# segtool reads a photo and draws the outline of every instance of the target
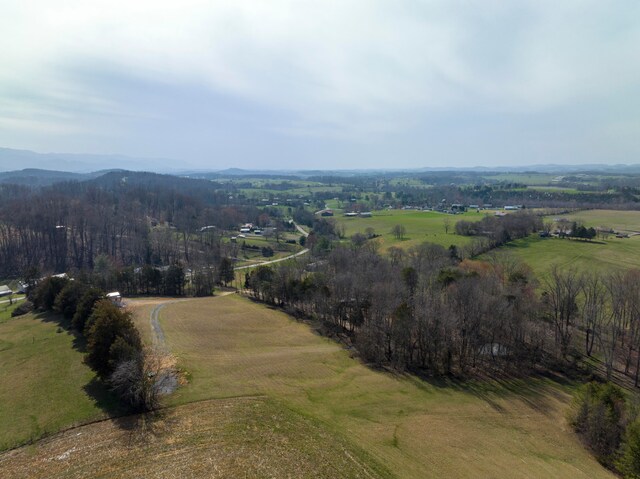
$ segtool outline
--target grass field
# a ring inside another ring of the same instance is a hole
[[[494,175],[486,175],[485,178],[505,182],[514,182],[530,185],[548,185],[558,175],[551,173],[501,173]]]
[[[585,191],[581,191],[574,188],[563,187],[555,186],[530,186],[526,189],[544,192],[559,193],[574,194],[585,193]]]
[[[13,305],[9,301],[0,303],[0,324],[11,319],[11,313],[25,297],[23,295],[18,298],[13,298]],[[1,302],[6,300],[0,300]]]
[[[597,271],[606,272],[623,269],[634,268],[640,268],[640,236],[632,236],[628,238],[615,238],[612,234],[605,240],[598,240],[591,242],[553,238],[539,238],[536,234],[529,237],[514,241],[481,258],[487,259],[491,254],[509,254],[521,259],[528,264],[539,277],[543,278],[549,271],[552,265],[556,264],[562,267],[572,267],[579,271]],[[549,219],[564,217],[572,221],[578,221],[583,223],[587,226],[599,227],[604,225],[617,231],[630,232],[640,231],[640,211],[594,210],[588,210],[565,215],[555,216]]]
[[[543,379],[520,381],[429,384],[409,376],[404,377],[373,371],[350,357],[348,352],[332,341],[312,333],[308,325],[295,322],[284,314],[233,295],[168,305],[161,315],[161,323],[171,347],[190,374],[191,382],[172,398],[173,405],[213,398],[228,398],[261,395],[274,399],[300,414],[319,420],[330,434],[359,445],[371,455],[371,465],[383,464],[397,477],[611,477],[586,452],[564,424],[564,413],[571,388]]]
[[[114,405],[104,388],[94,381],[94,374],[83,362],[83,354],[74,347],[74,336],[58,327],[58,323],[47,318],[38,318],[31,314],[11,319],[5,311],[0,322],[0,411],[0,450],[15,446],[68,426],[104,416],[104,408],[113,409]]]
[[[197,299],[167,304],[159,318],[170,347],[189,374],[190,382],[169,399],[171,407],[157,421],[130,419],[93,424],[0,456],[0,469],[10,471],[12,477],[129,477],[138,473],[147,477],[167,477],[168,470],[177,477],[459,477],[593,477],[613,477],[585,451],[563,421],[572,385],[543,379],[459,383],[448,381],[430,383],[411,377],[375,371],[354,360],[342,346],[313,332],[313,328],[275,310],[234,295]],[[148,327],[149,302],[138,310],[140,328]]]
[[[363,234],[368,227],[373,228],[376,234],[382,235],[376,240],[380,242],[382,251],[386,250],[393,245],[405,249],[427,242],[438,244],[447,247],[453,244],[457,246],[463,246],[471,242],[471,238],[453,234],[455,223],[461,220],[476,221],[480,219],[486,214],[493,214],[493,212],[484,212],[478,213],[474,211],[458,215],[450,215],[428,211],[396,210],[374,212],[372,217],[368,218],[336,216],[336,222],[345,226],[345,232],[347,237],[359,232]],[[405,238],[401,240],[396,239],[391,231],[396,224],[402,224],[406,230]],[[450,221],[449,233],[445,234],[444,220]]]
[[[587,226],[598,227],[605,226],[613,229],[617,231],[630,232],[640,232],[640,211],[601,210],[586,210],[567,215],[557,216],[567,218],[572,221],[581,221]]]
[[[514,241],[496,250],[495,254],[511,254],[521,259],[528,264],[539,277],[544,277],[549,271],[552,265],[556,264],[563,267],[572,267],[579,271],[596,271],[607,272],[615,270],[633,268],[640,268],[640,236],[622,239],[612,238],[605,241],[588,242],[554,238],[540,238],[534,235],[524,239]],[[487,258],[488,254],[482,257]]]
[[[166,410],[157,418],[131,417],[115,421],[105,421],[67,432],[28,448],[17,450],[0,457],[0,469],[5,477],[31,479],[92,477],[113,479],[139,477],[150,478],[278,478],[293,477],[326,478],[367,478],[384,476],[384,471],[371,468],[362,450],[327,432],[317,421],[296,413],[272,400],[257,397],[202,402]]]

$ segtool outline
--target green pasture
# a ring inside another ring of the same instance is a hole
[[[24,300],[25,296],[23,295],[15,295],[12,299],[12,305],[7,297],[5,297],[0,299],[1,303],[0,304],[0,324],[11,319],[11,312]]]
[[[60,327],[58,322],[51,316],[35,316],[31,314],[14,318],[8,317],[13,306],[0,312],[0,414],[0,451],[41,437],[67,427],[104,416],[107,409],[113,409],[114,403],[102,385],[95,380],[95,375],[83,362],[84,355],[74,344],[76,340],[72,334]]]
[[[556,193],[577,194],[582,193],[589,193],[585,191],[580,191],[575,188],[562,187],[556,186],[528,186],[527,189],[532,190],[543,192]]]
[[[344,225],[345,235],[349,237],[356,233],[365,233],[367,228],[373,228],[376,234],[382,235],[375,240],[380,242],[383,251],[393,246],[405,249],[427,242],[449,247],[450,245],[463,246],[471,242],[472,238],[454,234],[456,222],[462,220],[477,221],[487,214],[491,215],[494,212],[486,211],[478,213],[474,211],[453,215],[429,211],[401,210],[385,210],[374,212],[371,218],[335,216],[338,225]],[[404,239],[398,240],[391,232],[392,228],[397,224],[404,225],[406,232]],[[449,232],[445,234],[445,220],[450,223]]]
[[[521,259],[529,265],[538,276],[543,277],[549,272],[552,265],[556,264],[562,267],[573,268],[579,271],[600,271],[604,273],[621,269],[640,268],[640,235],[627,238],[617,238],[611,234],[604,240],[599,238],[591,242],[573,239],[541,238],[535,234],[527,238],[514,241],[482,256],[481,259],[486,259],[493,255],[509,254]],[[570,221],[576,221],[588,227],[607,227],[618,231],[631,233],[640,230],[640,211],[598,210],[585,210],[563,215],[546,216],[544,221],[553,223],[557,218],[565,218]]]
[[[537,185],[541,186],[550,184],[551,181],[559,175],[548,173],[500,173],[493,175],[484,175],[485,178],[503,182],[520,183],[533,186]]]
[[[334,199],[330,199],[325,201],[327,208],[332,209],[336,215],[340,215],[343,213],[343,209],[345,205],[345,202],[338,200]]]
[[[608,210],[584,210],[565,215],[554,216],[553,218],[566,218],[571,221],[576,221],[584,223],[588,227],[592,227],[596,228],[603,227],[613,228],[615,231],[630,232],[640,232],[640,211]]]
[[[389,185],[395,187],[401,186],[405,186],[423,188],[430,188],[431,186],[419,179],[414,177],[401,177],[397,178],[394,178],[389,181]]]
[[[268,195],[272,195],[281,199],[293,197],[311,197],[314,193],[333,192],[342,192],[343,187],[338,185],[325,185],[320,184],[309,186],[304,185],[294,186],[284,189],[270,189],[262,187],[244,188],[238,190],[247,196],[261,199],[263,197],[268,197]]]
[[[527,263],[540,278],[544,277],[554,264],[567,268],[573,268],[579,271],[600,271],[605,273],[616,270],[631,268],[640,268],[640,236],[619,239],[614,237],[604,241],[587,241],[552,238],[541,238],[536,235],[514,241],[484,256],[484,260],[491,254],[511,254]]]

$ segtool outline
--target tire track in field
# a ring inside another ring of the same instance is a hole
[[[167,348],[165,335],[160,325],[159,320],[159,313],[167,304],[171,304],[173,302],[167,302],[155,306],[152,310],[150,314],[150,323],[153,335],[153,341],[156,346],[160,346],[164,348]]]
[[[153,341],[155,345],[169,351],[169,348],[166,341],[166,338],[159,321],[159,313],[168,305],[183,302],[191,301],[197,298],[191,298],[189,299],[181,299],[168,301],[157,305],[150,311],[150,323],[152,331]],[[232,291],[222,293],[215,297],[222,297],[236,293]]]

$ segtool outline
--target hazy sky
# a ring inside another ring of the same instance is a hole
[[[45,152],[110,153],[179,159],[180,165],[205,168],[337,168],[508,165],[551,163],[640,163],[640,4],[638,0],[425,1],[371,0],[152,1],[142,0],[0,0],[0,146]]]

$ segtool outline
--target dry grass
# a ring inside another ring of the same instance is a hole
[[[281,401],[293,410],[318,419],[331,431],[362,446],[377,463],[386,465],[399,477],[612,477],[581,446],[565,424],[564,414],[569,398],[567,387],[547,380],[432,384],[409,377],[399,377],[371,370],[350,357],[340,346],[311,332],[308,325],[295,322],[285,314],[234,296],[169,305],[162,313],[161,322],[170,345],[184,367],[191,373],[191,383],[177,393],[172,401],[181,403],[208,398],[262,394]]]
[[[153,345],[153,333],[150,324],[150,316],[155,307],[174,301],[174,299],[164,298],[152,298],[135,298],[126,300],[126,307],[134,313],[133,318],[134,323],[140,334],[144,343],[148,345]]]
[[[589,455],[565,425],[564,416],[572,386],[545,379],[430,383],[412,377],[374,371],[353,358],[341,346],[312,332],[310,325],[296,322],[282,313],[233,295],[168,304],[159,315],[169,345],[191,377],[189,383],[174,395],[164,417],[154,420],[143,418],[104,422],[69,431],[34,445],[0,455],[0,469],[13,477],[384,477],[502,477],[517,478],[614,477]],[[141,322],[148,327],[148,304],[140,307]]]
[[[344,477],[360,478],[379,477],[378,473],[361,459],[362,452],[347,445],[339,438],[328,434],[312,420],[294,413],[265,398],[242,398],[196,403],[164,411],[159,417],[135,416],[120,420],[110,420],[71,430],[38,443],[32,447],[19,449],[0,456],[0,469],[5,477],[32,479],[89,477],[114,479],[135,477],[156,478],[199,478],[316,477],[321,478]]]

